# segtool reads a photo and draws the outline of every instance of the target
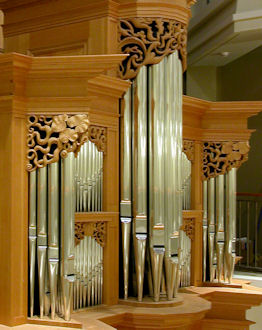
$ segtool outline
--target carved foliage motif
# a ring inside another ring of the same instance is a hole
[[[184,70],[186,69],[186,59],[187,53],[186,49],[187,41],[187,30],[185,25],[177,21],[159,18],[132,18],[127,20],[120,20],[119,27],[119,47],[121,52],[130,55],[121,63],[119,72],[122,79],[131,79],[135,78],[140,67],[144,65],[157,64],[166,56],[178,50],[181,58]]]
[[[71,116],[64,114],[55,116],[33,115],[28,117],[28,127],[27,144],[28,148],[27,155],[28,163],[26,167],[28,171],[32,171],[36,169],[58,161],[60,157],[66,158],[69,152],[78,153],[81,147],[88,139],[92,142],[95,143],[99,151],[106,152],[106,144],[107,140],[106,135],[106,128],[95,126],[89,126],[88,116],[85,114],[80,114]]]
[[[224,174],[233,168],[239,168],[248,158],[248,153],[250,148],[248,142],[231,142],[203,142],[203,180],[215,177],[220,174]]]
[[[189,161],[194,162],[195,150],[195,142],[190,140],[183,140],[183,151],[186,155]]]
[[[75,225],[75,245],[79,244],[80,240],[84,239],[85,236],[90,236],[94,238],[97,242],[99,244],[103,247],[105,246],[106,229],[106,225],[105,222],[95,222],[97,223],[89,222],[85,222],[87,223],[81,222],[76,222]]]
[[[187,218],[185,219],[184,217],[183,222],[183,223],[180,229],[184,231],[188,237],[192,240],[194,240],[195,232],[195,225],[194,218]]]
[[[105,154],[106,150],[107,140],[106,132],[106,128],[102,127],[96,126],[91,125],[89,128],[89,140],[94,143],[97,147],[98,151],[104,152]]]

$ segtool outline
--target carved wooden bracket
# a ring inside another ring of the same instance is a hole
[[[69,152],[73,152],[77,155],[82,145],[89,140],[94,143],[95,143],[99,151],[106,152],[106,144],[107,140],[106,135],[106,128],[95,126],[89,126],[88,114],[80,114],[71,116],[64,114],[55,116],[35,115],[28,116],[28,125],[27,144],[28,148],[27,155],[28,162],[26,168],[29,171],[33,171],[38,168],[44,167],[49,164],[56,162],[61,158],[66,158]]]
[[[204,142],[203,145],[203,180],[218,176],[220,174],[224,174],[233,168],[239,168],[244,162],[248,160],[248,153],[250,148],[248,141],[244,142],[236,142],[231,141],[227,142]]]
[[[119,48],[122,53],[131,55],[120,64],[119,74],[122,79],[131,79],[135,78],[141,66],[146,65],[158,64],[163,58],[177,50],[179,53],[182,60],[183,69],[186,70],[186,62],[187,52],[186,48],[187,44],[187,26],[175,20],[171,20],[159,18],[131,18],[124,20],[120,20],[119,25]]]
[[[183,140],[183,151],[186,155],[189,161],[194,162],[195,154],[195,142],[190,140]]]
[[[103,247],[105,246],[106,230],[106,223],[104,222],[85,222],[87,223],[81,222],[76,222],[75,225],[75,245],[79,244],[80,240],[84,239],[85,236],[90,236],[94,238],[97,242],[99,244]]]
[[[183,218],[183,223],[180,229],[184,231],[188,237],[192,240],[194,240],[195,236],[195,218]]]

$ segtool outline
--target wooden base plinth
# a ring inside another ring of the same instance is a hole
[[[148,304],[144,302],[137,304],[137,306],[122,304],[111,306],[99,306],[90,308],[87,312],[81,312],[73,314],[75,319],[83,323],[83,328],[86,329],[92,324],[92,329],[111,329],[126,330],[137,329],[141,330],[145,329],[156,330],[179,329],[177,330],[194,329],[201,329],[200,325],[206,314],[211,309],[211,303],[205,299],[201,298],[194,294],[182,294],[184,293],[178,295],[179,305],[168,307],[167,306],[159,308],[154,307],[155,302],[148,298]],[[148,306],[143,306],[144,303]]]
[[[63,319],[56,316],[54,320],[50,319],[51,318],[47,316],[43,316],[45,317],[40,319],[40,318],[36,316],[27,319],[27,323],[29,324],[33,324],[49,326],[53,326],[66,327],[71,328],[82,329],[82,323],[72,319],[70,321],[66,321]]]
[[[138,307],[153,308],[157,308],[174,307],[183,304],[183,298],[180,296],[170,301],[166,300],[166,298],[160,298],[160,301],[158,302],[153,301],[153,298],[149,297],[144,297],[142,302],[139,302],[136,298],[132,297],[129,298],[125,300],[124,299],[120,299],[119,302],[120,305],[124,305]]]

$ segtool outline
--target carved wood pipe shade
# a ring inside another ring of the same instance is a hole
[[[119,74],[122,79],[132,79],[136,77],[139,69],[144,65],[150,65],[159,63],[166,55],[171,54],[177,50],[182,61],[183,69],[186,70],[186,59],[187,53],[186,49],[187,43],[187,29],[186,25],[178,21],[158,18],[132,18],[119,21],[119,48],[122,53],[130,55],[120,64]]]

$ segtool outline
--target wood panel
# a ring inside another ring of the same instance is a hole
[[[28,189],[27,176],[25,169],[25,137],[26,137],[24,116],[19,114],[13,113],[14,109],[11,104],[10,108],[0,109],[0,135],[2,143],[0,148],[2,157],[0,164],[0,183],[1,187],[0,194],[0,208],[1,212],[0,227],[0,240],[1,244],[0,251],[1,264],[0,281],[0,323],[12,326],[25,322],[27,314],[27,284],[28,280],[27,275],[27,229],[28,225],[27,216]]]

